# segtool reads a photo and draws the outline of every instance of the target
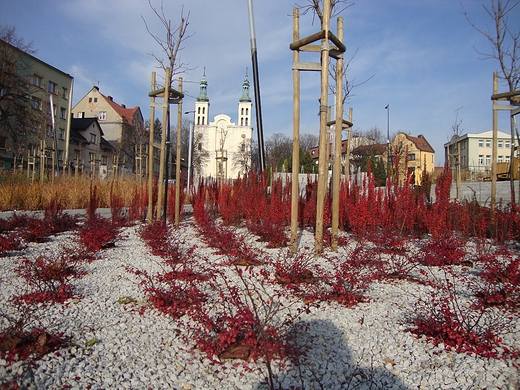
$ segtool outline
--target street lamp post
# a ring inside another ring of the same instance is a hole
[[[192,143],[194,126],[194,120],[192,124],[190,122],[189,139],[188,162],[187,179],[187,192],[189,192],[190,186],[191,169],[192,161]],[[193,113],[194,115],[194,119],[195,121],[195,115],[196,111],[194,110],[192,111],[186,111],[185,114]]]

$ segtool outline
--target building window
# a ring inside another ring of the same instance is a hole
[[[483,146],[484,148],[484,140],[479,140],[478,142],[478,146],[482,148]]]
[[[491,140],[486,140],[486,148],[490,148],[491,146]]]
[[[479,165],[483,165],[484,163],[484,157],[483,155],[479,155],[478,160]]]
[[[94,103],[97,103],[98,100],[96,96],[94,99]]]
[[[95,162],[96,158],[96,154],[92,152],[89,152],[89,160],[91,164]]]
[[[510,143],[511,145],[510,141],[505,141],[505,148],[509,149],[510,147]]]
[[[490,155],[486,155],[486,165],[490,165],[491,163],[491,157]]]
[[[51,93],[56,94],[57,92],[58,87],[57,84],[51,81],[49,81],[48,84],[48,92]]]
[[[101,121],[106,120],[106,112],[104,111],[100,111],[98,115],[98,119],[101,120]]]
[[[90,136],[90,143],[95,144],[96,142],[96,134],[91,133]]]
[[[497,161],[499,162],[497,163],[502,163],[503,161],[503,156],[499,155]]]
[[[63,150],[59,149],[58,150],[58,160],[61,161],[63,160]]]
[[[84,118],[84,112],[78,112],[77,114],[77,118]]]
[[[31,107],[34,109],[42,110],[42,101],[39,99],[33,96],[32,95],[30,99]]]
[[[68,89],[64,87],[62,87],[62,92],[61,97],[65,99],[68,99]]]
[[[103,165],[107,165],[108,160],[107,157],[108,156],[102,156],[101,159],[101,164]]]
[[[43,79],[44,78],[40,76],[35,74],[36,75],[33,75],[32,81],[33,85],[38,86],[36,87],[41,87]]]
[[[91,102],[92,104],[92,99],[90,96],[88,100],[90,104]]]
[[[60,108],[60,118],[62,119],[66,119],[66,112],[67,112],[66,108]]]
[[[65,138],[65,130],[61,128],[60,128],[58,132],[58,137],[59,139],[64,140]]]
[[[48,125],[47,127],[46,134],[49,138],[51,136],[53,132],[52,130],[53,130],[51,125]]]
[[[409,153],[408,156],[408,161],[414,161],[416,160],[415,153]]]
[[[504,141],[500,140],[498,142],[498,148],[503,148],[503,142]]]
[[[510,162],[510,155],[506,155],[505,158],[505,162],[508,163]]]
[[[4,148],[6,148],[6,137],[4,136],[0,136],[0,148],[6,149]]]

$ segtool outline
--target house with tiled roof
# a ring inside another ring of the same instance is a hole
[[[395,166],[394,161],[398,157],[399,177],[402,182],[405,179],[412,180],[415,185],[420,183],[422,173],[425,169],[428,173],[432,174],[434,170],[435,151],[423,135],[413,136],[400,131],[394,138],[390,145],[390,154],[389,161],[392,165],[392,170]]]
[[[70,154],[71,168],[73,173],[85,173],[95,177],[99,177],[103,178],[107,176],[109,171],[113,164],[114,147],[103,137],[103,132],[97,118],[72,118],[71,122],[70,139]]]
[[[136,165],[136,161],[145,161],[145,158],[138,159],[136,155],[136,150],[145,150],[144,145],[146,145],[148,140],[145,131],[143,116],[139,106],[131,108],[127,108],[125,104],[116,103],[112,97],[103,95],[95,85],[72,109],[73,116],[78,119],[87,118],[97,118],[104,135],[104,139],[114,147],[115,151],[115,155],[114,162],[120,171],[135,172]]]

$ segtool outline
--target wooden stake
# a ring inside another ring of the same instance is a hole
[[[167,67],[165,73],[165,82],[163,98],[164,102],[163,107],[162,134],[161,141],[160,162],[159,173],[158,194],[157,209],[157,218],[160,218],[162,210],[161,200],[164,199],[164,173],[166,161],[166,144],[168,121],[169,101],[169,90],[170,86],[168,84],[170,77],[170,73],[171,71],[169,67]]]
[[[323,241],[323,222],[325,198],[327,190],[328,172],[328,152],[327,121],[328,99],[328,86],[329,46],[329,33],[331,0],[325,0],[324,4],[322,30],[325,32],[321,44],[321,93],[319,113],[320,117],[319,151],[318,174],[317,202],[316,211],[315,250],[317,254],[322,253],[324,244]]]
[[[148,202],[147,219],[149,224],[151,224],[153,219],[153,190],[154,166],[153,162],[154,154],[154,133],[155,111],[155,96],[151,96],[150,101],[150,136],[149,140],[148,171]],[[152,72],[151,91],[155,91],[156,76],[156,72]]]
[[[298,219],[299,180],[299,143],[300,121],[300,74],[298,69],[293,69],[293,94],[294,98],[293,107],[293,160],[292,179],[291,202],[291,239],[290,243],[292,252],[295,253],[297,249]],[[299,41],[299,9],[295,7],[293,10],[293,41]],[[300,58],[300,54],[298,50],[293,50],[293,63],[298,63]]]
[[[179,226],[180,212],[180,195],[181,161],[181,138],[182,116],[182,99],[178,104],[178,119],[177,126],[176,161],[176,176],[175,187],[176,191],[175,196],[175,227],[177,230]],[[182,93],[182,84],[183,80],[180,76],[178,83],[178,89],[179,93]]]
[[[339,200],[341,177],[342,173],[341,166],[342,138],[343,118],[343,92],[342,88],[343,82],[343,54],[338,59],[336,65],[336,107],[335,142],[333,176],[333,193],[332,216],[331,226],[332,232],[331,247],[333,251],[337,252],[338,242],[339,214]],[[343,39],[343,18],[339,17],[337,21],[338,37],[341,42]]]

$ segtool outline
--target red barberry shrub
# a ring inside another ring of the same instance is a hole
[[[497,306],[512,310],[518,310],[520,307],[520,258],[509,253],[506,253],[501,256],[488,257],[486,262],[483,265],[483,269],[480,275],[481,282],[475,284],[475,295],[479,298],[479,303],[485,306]]]
[[[83,225],[78,228],[78,233],[79,243],[86,253],[94,253],[102,249],[110,247],[114,245],[116,240],[119,235],[120,227],[110,219],[95,216],[92,218],[87,219]]]
[[[511,332],[513,322],[510,315],[479,303],[471,294],[470,283],[458,274],[445,267],[441,273],[442,277],[435,277],[430,282],[431,289],[428,295],[420,298],[415,305],[411,319],[414,326],[410,331],[417,335],[424,335],[436,345],[442,345],[448,351],[453,350],[458,353],[474,353],[483,357],[496,358],[504,358],[517,354],[512,346],[504,345],[501,335]]]
[[[17,268],[15,272],[25,280],[32,291],[14,297],[15,303],[23,302],[27,304],[38,303],[48,303],[57,302],[62,303],[74,296],[74,288],[72,284],[73,280],[85,274],[85,272],[77,260],[68,256],[67,252],[63,252],[56,257],[49,255],[42,255],[34,259],[23,258]]]
[[[465,263],[466,252],[464,248],[464,242],[455,236],[451,235],[433,239],[433,238],[425,243],[421,249],[417,257],[417,261],[421,264],[429,266],[458,265]]]
[[[8,252],[20,250],[24,248],[21,237],[18,232],[12,232],[8,234],[0,234],[0,256]]]

